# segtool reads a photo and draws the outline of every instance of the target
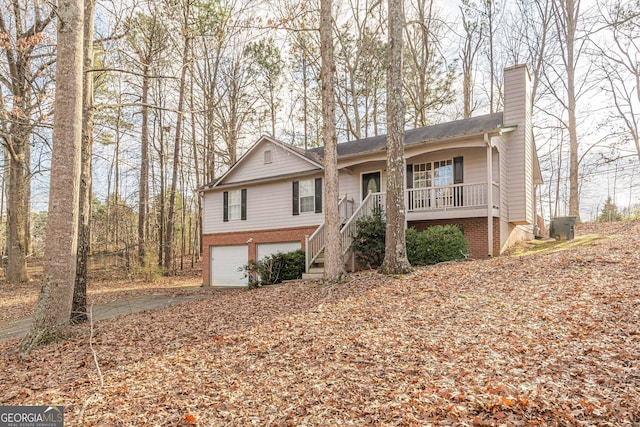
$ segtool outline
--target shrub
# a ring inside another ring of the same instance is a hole
[[[372,216],[361,218],[357,220],[357,233],[353,238],[352,249],[355,255],[356,263],[362,267],[376,269],[382,264],[385,254],[385,242],[386,224],[384,220],[380,209],[375,209]]]
[[[136,277],[143,277],[145,281],[152,282],[156,281],[162,277],[162,269],[157,263],[156,254],[152,245],[148,244],[145,247],[144,257],[142,263],[134,267],[133,272]]]
[[[405,233],[407,258],[412,266],[416,266],[421,264],[417,264],[418,259],[417,252],[418,241],[420,234],[414,227],[407,229]]]
[[[301,278],[305,268],[305,252],[301,249],[285,253],[280,252],[267,256],[260,260],[249,260],[249,263],[240,269],[245,272],[245,278],[251,274],[254,278],[249,284],[249,289],[265,285],[276,284],[286,280],[292,280]]]
[[[305,270],[305,252],[301,249],[293,251],[283,254],[284,262],[282,273],[282,280],[291,280],[300,279]]]
[[[469,255],[466,239],[458,227],[454,225],[428,227],[424,232],[419,232],[414,228],[406,229],[406,247],[407,257],[411,265],[415,266],[436,264],[436,263],[465,258]],[[357,232],[353,240],[352,248],[355,255],[357,264],[362,267],[376,269],[382,264],[385,254],[385,242],[386,224],[380,210],[376,210],[372,216],[362,218],[357,221]]]
[[[412,265],[430,265],[442,262],[458,259],[462,259],[468,257],[468,250],[467,243],[462,233],[457,226],[451,225],[429,227],[424,232],[418,232],[414,229],[407,230],[407,254],[409,261]]]

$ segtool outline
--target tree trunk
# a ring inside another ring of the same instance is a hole
[[[403,4],[402,0],[388,0],[389,32],[387,82],[387,121],[388,125],[387,144],[387,178],[386,201],[386,233],[385,256],[380,271],[384,274],[403,274],[409,272],[411,268],[406,254],[405,221],[405,203],[404,199],[405,185],[404,140],[404,121],[405,111],[402,93],[403,88],[402,73],[402,47],[403,43],[402,30],[404,21]]]
[[[7,232],[8,236],[7,253],[8,258],[6,276],[8,283],[29,282],[29,276],[26,264],[25,231],[25,215],[27,215],[25,202],[26,196],[25,192],[26,184],[25,156],[23,142],[9,144],[13,147],[9,169],[9,190],[7,196]]]
[[[198,145],[196,135],[196,117],[194,113],[195,109],[194,84],[193,72],[192,74],[190,84],[190,98],[191,120],[192,146],[194,167],[195,185],[198,190],[201,186],[201,177]],[[196,217],[195,219],[198,230],[202,233],[201,222],[202,205],[201,202],[201,195],[199,189],[196,193]],[[195,244],[200,241],[197,236],[194,239],[192,248],[194,254],[197,247],[198,257],[202,250],[201,244]],[[193,267],[195,260],[193,256],[192,257],[191,266]],[[189,239],[190,244],[193,242]],[[191,224],[190,222],[190,232],[191,230]],[[192,58],[193,56],[193,50],[192,52]]]
[[[36,101],[43,92],[38,92],[38,97],[34,97],[33,89],[37,86],[32,84],[36,77],[32,75],[32,61],[35,55],[34,50],[37,44],[30,41],[31,37],[25,36],[40,34],[49,24],[55,15],[53,9],[46,17],[29,10],[29,5],[14,0],[11,4],[12,13],[4,10],[0,18],[0,33],[8,37],[2,48],[6,57],[6,68],[7,74],[3,79],[3,93],[0,108],[8,114],[3,118],[7,120],[2,133],[3,144],[9,153],[7,196],[7,251],[8,261],[6,274],[7,282],[14,283],[30,281],[26,265],[26,256],[30,250],[30,156],[30,138],[33,126],[32,113],[38,106]],[[11,110],[7,111],[4,99],[5,88],[11,94]],[[17,38],[15,42],[15,48],[10,40],[14,34]],[[33,25],[24,27],[31,20]],[[13,17],[13,22],[5,23]],[[37,55],[43,54],[39,50]]]
[[[575,41],[580,9],[580,0],[555,0],[553,5],[556,18],[556,28],[564,48],[561,53],[566,72],[567,108],[568,119],[569,147],[569,215],[576,216],[580,222],[579,177],[579,165],[576,111],[577,103],[577,95],[575,83],[576,66]]]
[[[190,37],[185,33],[184,48],[183,52],[178,104],[178,114],[176,122],[176,127],[173,158],[172,177],[169,199],[169,203],[167,219],[164,260],[164,264],[165,274],[170,274],[172,269],[174,252],[173,249],[173,236],[175,225],[175,208],[177,189],[178,172],[180,165],[180,149],[182,141],[182,133],[183,113],[185,94],[186,79],[188,66],[190,46]],[[188,9],[184,15],[189,16]],[[185,26],[187,25],[187,19],[185,19]],[[185,28],[185,32],[189,30]]]
[[[37,345],[64,335],[67,331],[71,312],[76,266],[80,169],[82,128],[83,36],[83,17],[84,5],[82,0],[59,0],[57,11],[59,21],[57,34],[58,50],[56,70],[56,93],[54,107],[53,149],[52,154],[50,183],[49,204],[42,283],[31,329],[20,345],[20,349],[25,353]]]
[[[160,146],[158,152],[159,160],[160,190],[159,195],[158,230],[158,266],[162,267],[163,265],[165,229],[166,223],[165,213],[166,201],[166,174],[165,145],[164,136],[165,130],[162,110],[159,113],[159,144]],[[158,81],[159,90],[163,89],[160,81]]]
[[[71,323],[80,323],[88,320],[86,302],[88,267],[88,259],[90,251],[90,230],[91,208],[93,127],[94,129],[94,76],[91,71],[93,67],[93,45],[95,0],[85,0],[84,16],[85,20],[84,31],[84,56],[82,126],[81,173],[79,192],[79,222],[76,273],[71,316]]]
[[[574,59],[574,47],[576,26],[579,9],[579,2],[575,6],[573,0],[567,0],[566,3],[567,30],[566,50],[567,59],[566,63],[567,67],[567,81],[569,134],[570,152],[570,174],[569,215],[576,216],[578,221],[580,221],[579,202],[579,169],[578,146],[576,112],[575,64]]]
[[[337,146],[335,107],[334,93],[335,89],[335,66],[333,36],[332,0],[321,0],[320,7],[320,36],[322,65],[321,72],[322,94],[323,131],[324,153],[324,199],[325,221],[324,282],[335,283],[342,280],[344,273],[340,233],[340,220],[338,206],[338,189]]]
[[[149,168],[148,164],[149,158],[148,152],[149,148],[149,131],[148,127],[149,111],[148,107],[149,79],[149,64],[144,64],[143,69],[141,100],[142,105],[141,118],[141,153],[140,166],[139,189],[138,214],[138,256],[140,265],[145,266],[146,236],[147,208],[149,187],[148,182]]]

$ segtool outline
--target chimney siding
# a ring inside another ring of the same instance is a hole
[[[504,126],[517,126],[516,130],[510,133],[507,140],[509,179],[508,195],[509,205],[509,222],[522,225],[527,224],[533,224],[535,216],[533,170],[533,161],[534,153],[532,123],[531,81],[527,65],[518,65],[504,69],[504,114],[503,118]]]

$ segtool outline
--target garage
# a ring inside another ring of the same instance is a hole
[[[238,270],[248,264],[248,249],[247,245],[235,245],[231,246],[210,246],[211,286],[247,286],[248,281],[243,272]]]
[[[278,252],[285,253],[301,249],[301,244],[299,240],[294,242],[289,242],[267,243],[257,244],[256,252],[257,260],[261,260],[265,257],[274,254]]]

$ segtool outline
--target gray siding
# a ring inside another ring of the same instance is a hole
[[[319,169],[319,167],[300,157],[298,154],[294,153],[278,144],[266,140],[262,140],[248,153],[246,158],[242,159],[242,164],[236,169],[231,171],[224,179],[223,184],[232,184],[236,182],[242,182],[297,173]],[[265,151],[271,151],[271,163],[265,163]]]
[[[298,215],[292,215],[292,179],[273,182],[249,185],[242,188],[247,188],[247,220],[223,221],[223,189],[206,192],[204,196],[203,209],[203,234],[283,228],[318,225],[324,221],[324,213],[302,213]],[[322,176],[319,174],[314,176],[305,177],[302,179],[311,179]]]
[[[516,130],[507,135],[508,140],[506,144],[508,152],[507,156],[509,183],[507,195],[509,206],[509,222],[520,224],[532,223],[534,218],[533,193],[533,146],[530,95],[530,79],[527,68],[523,66],[517,66],[505,70],[504,77],[505,81],[504,86],[504,121],[505,125],[517,125]]]

